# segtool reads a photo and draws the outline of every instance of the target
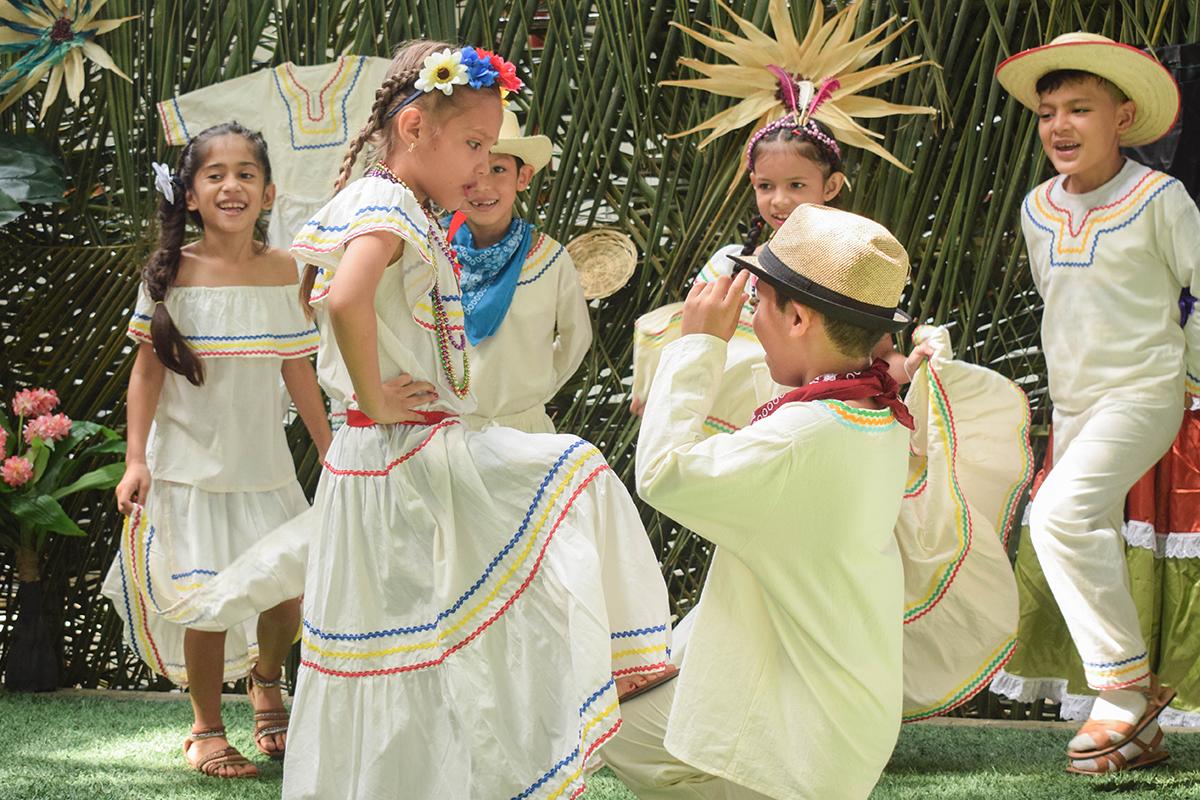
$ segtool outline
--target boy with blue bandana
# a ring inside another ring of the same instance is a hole
[[[550,161],[551,143],[546,136],[522,136],[515,114],[505,110],[499,141],[491,149],[489,174],[469,188],[462,211],[466,223],[452,229],[454,246],[462,266],[461,284],[465,335],[474,348],[472,360],[473,385],[478,401],[477,411],[464,419],[474,430],[496,424],[529,432],[555,432],[555,428],[544,406],[576,371],[593,341],[586,302],[571,258],[563,246],[512,213],[518,192],[527,189],[534,174]]]

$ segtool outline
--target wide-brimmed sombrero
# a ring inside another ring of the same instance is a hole
[[[1149,53],[1096,34],[1074,32],[1058,36],[1048,44],[1020,52],[1004,60],[996,69],[996,77],[1004,88],[1024,106],[1036,112],[1040,102],[1036,87],[1038,80],[1048,73],[1060,70],[1077,70],[1091,73],[1110,81],[1136,104],[1134,124],[1119,138],[1122,146],[1144,145],[1161,138],[1172,128],[1180,110],[1180,97],[1177,84],[1169,72]]]
[[[859,215],[820,205],[802,204],[794,210],[772,238],[756,256],[729,256],[732,260],[759,276],[784,287],[805,304],[828,316],[871,330],[895,332],[912,322],[912,316],[897,308],[911,268],[905,247],[884,226]]]
[[[551,160],[552,146],[550,139],[543,135],[524,136],[515,113],[505,110],[503,113],[502,124],[496,144],[492,146],[490,152],[515,156],[525,163],[533,167],[534,173],[544,167]]]

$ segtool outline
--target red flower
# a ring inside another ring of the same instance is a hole
[[[0,467],[0,476],[7,485],[14,487],[22,486],[32,478],[34,472],[32,463],[26,458],[17,456],[7,458]]]
[[[26,444],[32,444],[35,437],[46,441],[58,441],[66,437],[70,433],[72,422],[66,415],[61,413],[53,415],[45,414],[26,423],[24,434]]]

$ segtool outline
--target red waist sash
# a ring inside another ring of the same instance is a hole
[[[405,421],[394,424],[417,426],[433,425],[445,420],[456,417],[457,415],[442,411],[425,411],[417,410],[412,413],[420,415],[421,419],[416,421]],[[346,424],[351,427],[360,428],[371,427],[379,424],[358,409],[348,409],[346,415]]]

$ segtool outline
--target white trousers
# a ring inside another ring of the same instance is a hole
[[[621,704],[622,724],[615,736],[600,749],[600,757],[640,800],[770,800],[768,796],[754,791],[723,778],[703,772],[683,762],[668,752],[664,745],[668,719],[674,698],[676,681],[672,680]],[[682,662],[691,627],[696,615],[692,614],[683,619],[672,632],[672,661],[678,667]]]
[[[1149,660],[1131,593],[1122,533],[1124,505],[1127,492],[1164,454],[1176,436],[1182,420],[1182,395],[1173,402],[1168,399],[1155,404],[1107,400],[1083,413],[1074,415],[1053,412],[1054,464],[1031,506],[1030,526],[1031,539],[1045,575],[1082,660],[1088,685],[1099,692],[1146,683],[1149,675]]]

